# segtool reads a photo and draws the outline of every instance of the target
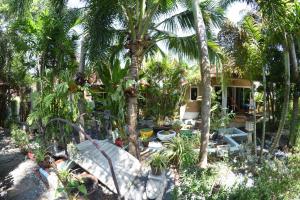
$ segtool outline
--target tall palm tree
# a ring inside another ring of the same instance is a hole
[[[193,0],[193,5],[192,3],[194,17],[195,21],[195,27],[197,35],[198,44],[198,48],[200,53],[200,60],[199,62],[201,74],[202,93],[201,112],[202,127],[201,134],[201,144],[199,158],[199,166],[202,168],[206,168],[207,164],[208,147],[210,127],[210,121],[211,99],[211,91],[210,68],[210,64],[208,48],[207,44],[206,27],[203,18],[202,12],[199,7],[200,3],[200,0]]]
[[[136,129],[137,119],[137,91],[138,71],[142,64],[144,57],[155,52],[160,50],[158,43],[163,41],[168,49],[191,58],[196,58],[200,55],[197,49],[197,39],[194,33],[187,36],[179,36],[176,32],[177,29],[186,30],[192,30],[194,27],[193,11],[183,4],[179,5],[178,1],[172,0],[168,0],[148,1],[144,0],[130,1],[116,1],[100,0],[102,1],[88,0],[89,9],[88,16],[90,16],[88,20],[88,29],[90,37],[90,52],[91,60],[97,60],[106,56],[108,52],[113,53],[126,49],[127,56],[130,58],[131,64],[129,70],[128,81],[131,85],[130,91],[127,95],[127,103],[128,117],[127,121],[130,129],[130,139],[129,152],[138,157],[136,141],[137,139]],[[207,25],[207,29],[203,32],[209,32],[211,25],[220,23],[223,18],[223,10],[216,4],[211,1],[206,1],[199,5],[205,14],[203,18]],[[210,51],[214,51],[215,43],[210,42]],[[184,8],[183,11],[178,12],[178,7]]]

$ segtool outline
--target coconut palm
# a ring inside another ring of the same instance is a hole
[[[200,61],[199,61],[201,73],[202,87],[203,93],[202,95],[201,112],[202,129],[201,134],[201,144],[199,158],[199,166],[202,168],[206,168],[207,164],[208,146],[210,127],[210,121],[211,99],[211,91],[210,68],[210,63],[207,43],[206,28],[203,18],[202,12],[199,7],[200,3],[200,0],[193,0],[193,5],[192,3],[194,17],[195,21],[195,27],[197,35],[198,43],[198,47],[200,54]]]
[[[194,20],[192,11],[185,2],[181,4],[173,0],[168,0],[148,1],[144,0],[134,1],[112,1],[104,0],[98,1],[88,0],[88,28],[90,39],[90,51],[91,60],[97,60],[102,58],[111,53],[115,53],[125,49],[126,54],[130,59],[131,63],[127,80],[129,86],[127,94],[127,101],[128,117],[127,121],[130,128],[130,141],[129,150],[132,154],[137,156],[137,149],[136,144],[137,134],[135,133],[137,121],[137,90],[138,72],[145,57],[154,53],[160,50],[158,43],[163,41],[169,50],[191,58],[197,58],[199,54],[197,47],[197,40],[194,33],[187,36],[180,36],[175,32],[179,29],[184,30],[193,30],[194,26]],[[211,1],[204,1],[199,5],[204,14],[203,14],[207,27],[204,32],[211,30],[212,24],[219,24],[223,18],[223,10],[216,4]],[[216,45],[210,40],[209,44],[211,52]],[[184,11],[179,11],[179,7]]]

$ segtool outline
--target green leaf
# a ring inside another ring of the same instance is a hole
[[[85,195],[87,194],[87,190],[85,186],[86,185],[79,185],[77,188],[79,191]]]

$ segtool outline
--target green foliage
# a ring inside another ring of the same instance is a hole
[[[95,66],[99,76],[104,86],[103,90],[106,94],[105,98],[97,99],[97,101],[102,101],[103,105],[103,109],[110,110],[112,114],[113,118],[113,123],[122,133],[125,123],[125,114],[126,112],[125,107],[126,101],[124,91],[126,82],[125,77],[128,71],[128,67],[122,68],[119,60],[115,60],[113,63],[103,61]]]
[[[173,193],[175,199],[202,199],[204,198],[208,200],[255,200],[286,200],[299,199],[300,179],[300,154],[296,152],[290,156],[287,162],[278,160],[265,160],[263,164],[256,166],[255,176],[251,177],[254,182],[253,186],[247,184],[248,179],[246,174],[244,181],[235,185],[230,188],[224,188],[220,183],[216,183],[216,178],[217,172],[214,167],[204,170],[194,167],[183,168],[180,172],[180,184]]]
[[[184,76],[186,71],[186,67],[184,64],[175,62],[176,61],[169,61],[166,57],[161,61],[152,61],[148,63],[141,73],[140,78],[145,80],[147,83],[147,85],[141,85],[140,90],[142,98],[139,99],[139,104],[143,112],[145,117],[153,116],[158,121],[162,121],[166,117],[174,117],[178,109],[179,104],[183,101],[184,96],[186,87],[181,85],[181,81]]]
[[[33,150],[33,154],[34,152],[36,162],[39,163],[44,161],[46,156],[46,150],[43,146],[39,145],[38,147]]]
[[[174,194],[174,199],[196,199],[214,199],[209,197],[215,194],[213,194],[213,190],[216,173],[216,172],[213,168],[209,168],[205,170],[195,167],[190,167],[184,169],[180,171],[180,184],[176,189],[175,193]]]
[[[167,158],[164,154],[160,153],[155,153],[157,154],[152,155],[149,163],[151,167],[155,169],[156,171],[160,171],[160,172],[166,169],[168,161],[167,162]]]
[[[86,187],[81,179],[77,178],[75,174],[74,174],[69,170],[60,170],[59,172],[58,170],[58,175],[64,186],[63,188],[59,188],[57,189],[59,193],[60,192],[65,191],[68,195],[70,197],[74,196],[78,196],[78,194],[80,194],[84,196],[86,196],[88,192]]]
[[[216,130],[223,127],[227,127],[231,120],[234,116],[234,114],[232,111],[229,113],[222,110],[222,107],[217,98],[218,98],[218,93],[222,91],[217,92],[213,91],[212,94],[211,101],[212,99],[211,114],[211,128],[212,130]]]
[[[150,140],[150,138],[145,136],[141,137],[140,136],[140,140],[143,142],[149,142]]]
[[[78,117],[78,109],[77,105],[79,94],[77,93],[73,94],[73,98],[74,99],[70,100],[70,95],[72,94],[69,89],[69,83],[71,78],[69,73],[67,70],[65,73],[61,73],[58,78],[60,82],[56,85],[47,80],[43,80],[44,90],[42,94],[37,93],[33,96],[35,104],[34,106],[34,110],[29,116],[27,120],[29,124],[37,123],[40,118],[44,125],[52,118],[56,117],[60,117],[74,122]]]
[[[20,129],[16,126],[12,126],[11,129],[11,135],[13,140],[18,147],[20,147],[20,149],[28,150],[29,146],[28,148],[29,142],[29,137],[25,130]]]
[[[193,146],[193,141],[188,139],[184,139],[180,137],[174,137],[171,141],[167,143],[166,150],[165,148],[164,153],[168,159],[170,163],[180,168],[189,166],[195,164],[197,160],[197,153],[194,151]]]
[[[300,181],[299,176],[300,178],[299,164],[300,166],[299,154],[297,155],[292,155],[289,159],[288,163],[284,163],[283,161],[272,161],[267,162],[260,168],[258,172],[258,176],[254,178],[254,187],[248,187],[244,184],[241,185],[234,189],[228,194],[227,193],[227,198],[232,199],[258,200],[262,199],[271,200],[283,199],[287,200],[292,199],[298,199],[299,197]]]

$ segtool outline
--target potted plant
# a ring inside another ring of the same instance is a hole
[[[179,120],[175,120],[177,121],[174,121],[172,125],[172,129],[177,133],[179,133],[182,127],[182,122]]]
[[[144,136],[140,137],[140,139],[144,147],[148,147],[150,139],[147,137],[142,137]]]
[[[157,122],[157,125],[158,126],[154,127],[153,128],[154,133],[158,133],[160,131],[168,131],[172,129],[172,124],[170,124],[170,121],[166,116],[165,120],[161,120],[160,117]]]
[[[160,153],[158,153],[154,154],[151,158],[150,162],[151,172],[152,174],[157,176],[161,175],[162,171],[166,169],[167,165],[167,159],[165,155],[164,157],[164,155]]]

